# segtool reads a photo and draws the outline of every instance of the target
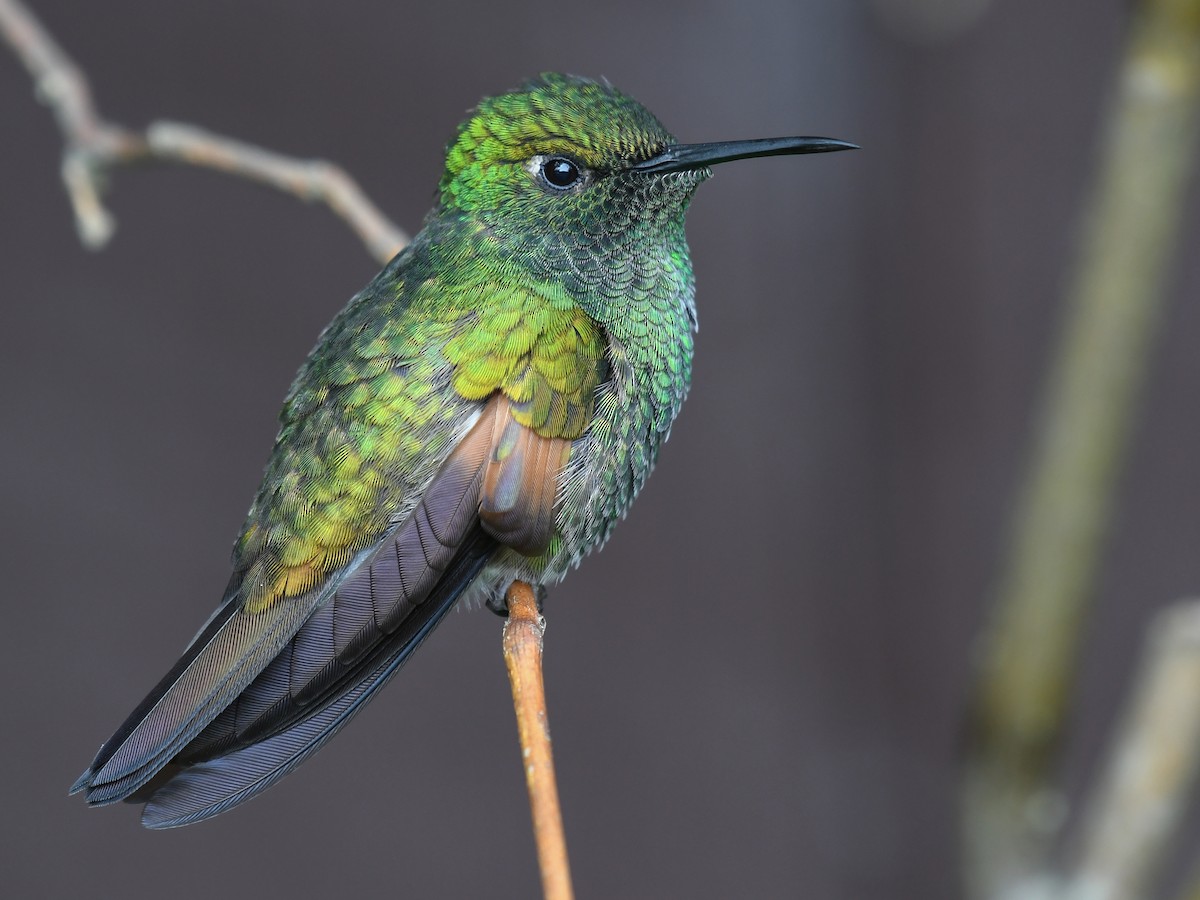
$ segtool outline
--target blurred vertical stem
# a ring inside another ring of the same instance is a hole
[[[984,636],[974,702],[973,745],[966,778],[964,803],[967,876],[974,896],[995,898],[1040,872],[1063,805],[1050,779],[1073,682],[1079,634],[1088,610],[1120,465],[1132,428],[1135,401],[1147,365],[1195,155],[1200,93],[1200,0],[1145,0],[1137,7],[1102,150],[1101,166],[1088,206],[1080,255],[1070,283],[1063,334],[1043,401],[1037,441],[1017,511],[1014,536],[993,620]]]
[[[1150,897],[1184,814],[1200,765],[1200,601],[1187,601],[1168,607],[1156,615],[1150,627],[1135,690],[1111,745],[1102,781],[1091,794],[1078,861],[1068,882],[1068,896],[1080,900],[1117,900]]]

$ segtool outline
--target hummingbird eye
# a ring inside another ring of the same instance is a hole
[[[578,184],[583,179],[583,173],[578,164],[568,158],[561,156],[555,156],[540,160],[539,174],[546,184],[557,190],[566,190]]]

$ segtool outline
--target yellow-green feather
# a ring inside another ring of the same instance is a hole
[[[602,344],[599,329],[560,288],[547,285],[529,286],[491,284],[485,287],[490,301],[473,312],[470,323],[444,347],[443,354],[453,368],[452,387],[465,399],[480,400],[500,391],[513,401],[514,418],[542,436],[574,439],[582,433],[591,416]]]
[[[387,270],[335,320],[296,379],[282,415],[282,426],[263,484],[235,550],[235,568],[243,573],[241,602],[248,611],[262,611],[278,600],[307,592],[349,562],[357,552],[376,543],[417,498],[451,449],[450,442],[475,408],[497,391],[511,398],[516,419],[546,437],[577,438],[591,419],[603,347],[601,331],[558,285],[500,281],[478,253],[465,254],[460,243],[455,254],[470,262],[441,277],[389,279]],[[425,247],[424,258],[438,261],[438,247]],[[474,233],[474,248],[486,246],[486,235]]]

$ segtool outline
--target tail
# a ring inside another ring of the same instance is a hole
[[[488,558],[496,545],[480,533],[457,559],[453,570],[440,582],[437,591],[409,616],[387,645],[364,661],[358,672],[367,673],[344,691],[336,695],[318,712],[268,738],[207,761],[185,765],[169,777],[148,798],[142,817],[143,826],[157,830],[191,824],[215,816],[261,793],[303,763],[340,730],[389,681],[450,610]]]

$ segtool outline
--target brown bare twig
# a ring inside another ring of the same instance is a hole
[[[542,654],[545,620],[538,612],[536,594],[531,586],[516,580],[507,590],[506,599],[509,616],[504,626],[503,639],[504,655],[512,689],[545,898],[549,900],[571,900],[573,895],[565,840],[554,771],[542,673]]]
[[[322,201],[350,226],[377,261],[386,262],[409,242],[409,237],[368,200],[354,180],[338,166],[321,160],[298,160],[180,123],[152,122],[144,135],[104,120],[99,114],[84,75],[20,0],[0,0],[0,37],[9,44],[33,78],[37,96],[52,109],[64,139],[62,178],[74,210],[79,237],[91,250],[103,247],[112,237],[116,222],[101,201],[106,174],[120,166],[149,161],[173,162],[207,168],[267,185],[307,201]]]

